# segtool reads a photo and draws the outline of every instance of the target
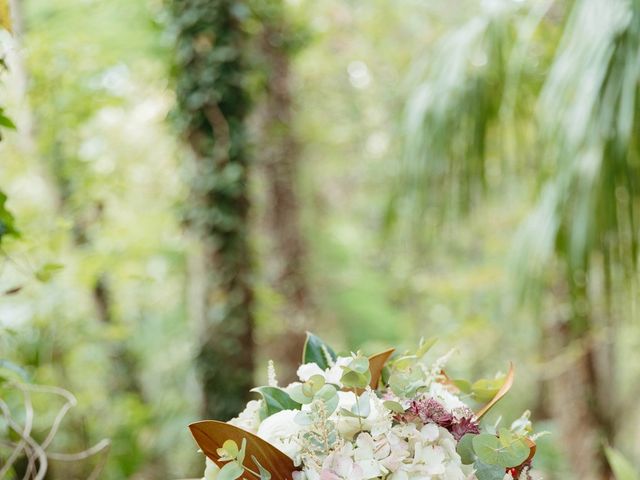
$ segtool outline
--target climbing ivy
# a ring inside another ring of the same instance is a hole
[[[185,214],[187,225],[202,238],[207,272],[204,327],[198,357],[198,367],[205,397],[205,414],[211,418],[226,419],[237,414],[243,406],[252,383],[253,367],[252,263],[248,236],[249,206],[248,179],[250,168],[246,130],[246,122],[251,106],[250,88],[252,72],[247,56],[247,47],[251,37],[248,29],[251,12],[246,3],[239,0],[172,0],[171,8],[175,38],[175,56],[174,71],[176,95],[175,123],[194,156],[194,172],[190,179],[192,199]]]

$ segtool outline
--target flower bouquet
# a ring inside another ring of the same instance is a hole
[[[481,419],[507,392],[513,383],[514,371],[512,364],[506,375],[471,382],[449,378],[443,370],[449,354],[430,363],[424,358],[435,341],[421,342],[416,351],[398,355],[391,349],[367,358],[359,352],[340,357],[316,335],[308,334],[303,353],[303,363],[296,372],[300,380],[285,387],[279,387],[273,363],[269,363],[268,385],[253,389],[262,398],[250,401],[239,416],[226,423],[210,420],[193,423],[189,426],[197,443],[207,458],[205,480],[359,480],[376,479],[399,480],[427,479],[442,480],[494,480],[529,479],[535,444],[528,412],[508,427],[482,426]]]

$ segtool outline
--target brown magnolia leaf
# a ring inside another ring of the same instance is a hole
[[[226,440],[233,440],[240,446],[243,439],[246,439],[246,456],[245,464],[253,470],[257,470],[256,465],[250,465],[253,455],[263,467],[272,474],[272,480],[291,480],[292,474],[296,469],[291,459],[284,453],[269,443],[257,436],[245,430],[223,422],[211,420],[206,420],[190,424],[189,427],[196,442],[205,455],[213,461],[220,467],[224,466],[226,462],[220,462],[218,458],[217,449],[221,448]],[[245,475],[254,478],[260,478],[247,471]]]
[[[504,382],[496,394],[482,409],[478,411],[476,415],[479,420],[500,400],[508,393],[513,384],[515,371],[513,363],[510,362],[509,369],[505,378]]]
[[[379,382],[381,378],[383,369],[387,361],[391,356],[396,349],[392,348],[369,357],[369,369],[371,373],[371,377],[370,386],[374,390],[378,388]]]

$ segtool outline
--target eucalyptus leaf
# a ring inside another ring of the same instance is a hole
[[[253,461],[258,468],[260,476],[260,480],[270,480],[271,478],[271,473],[262,466],[255,456],[251,457]]]
[[[475,436],[472,440],[473,449],[480,460],[485,463],[492,465],[496,465],[505,468],[518,466],[529,457],[530,449],[522,438],[513,436],[507,440],[499,438],[490,434],[481,434]]]
[[[243,475],[244,469],[235,461],[231,461],[223,466],[218,473],[217,480],[235,480]]]
[[[242,438],[241,446],[236,456],[236,458],[237,462],[241,465],[243,465],[246,454],[246,449],[247,443],[246,438]]]
[[[345,370],[345,372],[341,378],[341,382],[345,387],[354,388],[364,388],[369,385],[371,379],[371,375],[369,371],[365,373],[359,373],[355,371],[351,370]]]
[[[477,459],[474,463],[475,475],[478,480],[503,480],[505,473],[505,469],[499,466],[487,464]]]
[[[290,388],[288,394],[293,401],[302,404],[310,404],[313,400],[312,396],[305,395],[302,384],[298,384]]]
[[[463,436],[459,441],[456,448],[457,453],[460,455],[462,463],[467,465],[475,462],[476,456],[473,447],[472,440],[477,435],[468,433]]]
[[[365,418],[369,416],[370,412],[370,392],[366,391],[357,397],[355,405],[353,406],[351,410],[353,414],[361,418]]]

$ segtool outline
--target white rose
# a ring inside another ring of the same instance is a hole
[[[257,431],[260,424],[260,418],[259,414],[262,404],[262,400],[252,400],[247,403],[246,409],[237,416],[226,423],[228,423],[237,427],[253,433]]]
[[[307,364],[300,365],[297,371],[298,376],[302,382],[305,382],[315,375],[322,375],[324,378],[324,371],[315,363],[305,363]]]
[[[212,460],[207,457],[206,460],[206,466],[204,474],[203,480],[216,480],[217,477],[220,470],[220,469]]]
[[[257,432],[257,435],[274,446],[293,459],[299,454],[300,445],[297,441],[296,437],[302,427],[293,420],[299,411],[297,410],[284,410],[266,418],[260,425]]]

